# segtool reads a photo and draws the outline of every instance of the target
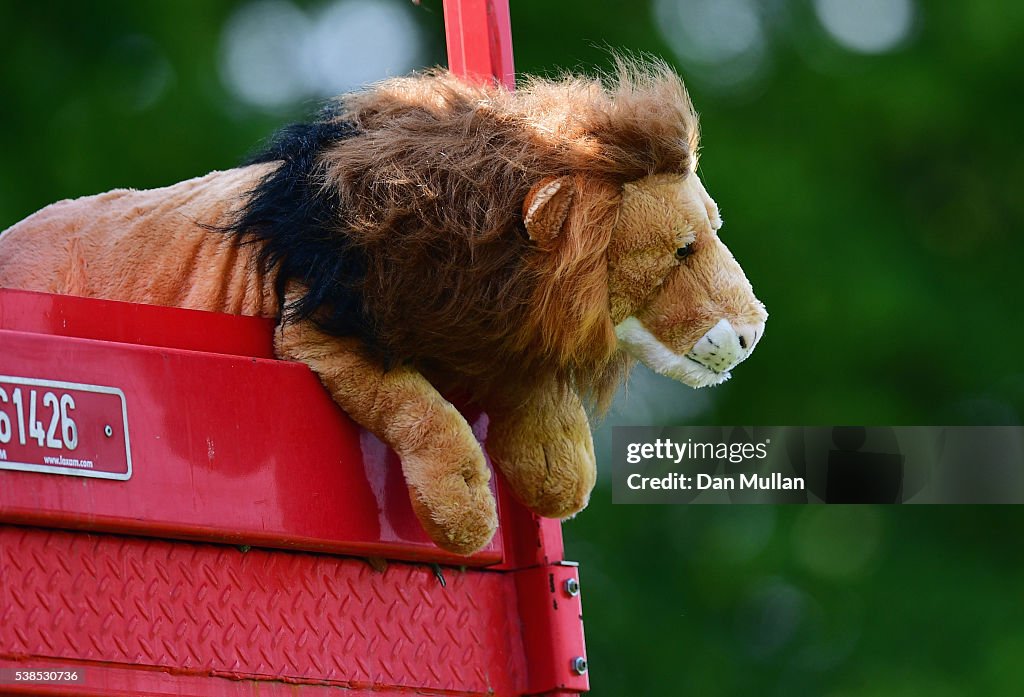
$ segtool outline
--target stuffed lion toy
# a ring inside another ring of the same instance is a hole
[[[417,517],[438,546],[466,555],[490,541],[498,523],[484,455],[466,420],[442,395],[455,394],[484,408],[490,416],[486,447],[518,499],[539,515],[566,519],[585,507],[595,480],[595,459],[585,403],[603,411],[634,357],[656,371],[695,387],[719,384],[757,346],[767,313],[718,234],[722,219],[696,172],[698,120],[680,78],[662,62],[621,62],[612,78],[529,79],[517,90],[467,84],[444,70],[390,79],[334,100],[313,122],[286,127],[247,165],[150,191],[123,190],[52,204],[0,234],[0,286],[107,299],[276,318],[275,355],[309,365],[344,412],[398,452]]]

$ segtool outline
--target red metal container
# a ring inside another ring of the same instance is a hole
[[[432,545],[413,516],[396,457],[382,443],[347,420],[305,365],[268,359],[272,326],[263,320],[0,289],[0,410],[11,424],[0,428],[0,672],[0,690],[29,693],[51,690],[67,694],[166,694],[315,693],[331,686],[353,689],[513,695],[588,689],[578,661],[585,660],[575,566],[563,562],[558,522],[539,520],[508,497],[499,481],[500,533],[488,548],[465,560]],[[11,671],[59,669],[82,670],[81,683],[42,686],[10,682]],[[76,448],[68,449],[63,416],[75,422]],[[376,571],[362,556],[388,558],[386,570]],[[468,414],[482,436],[487,417]],[[77,466],[85,448],[94,467]]]

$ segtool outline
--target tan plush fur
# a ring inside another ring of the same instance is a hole
[[[490,541],[497,522],[486,462],[467,422],[440,394],[455,390],[481,403],[492,416],[487,446],[518,498],[539,514],[564,518],[585,507],[595,479],[593,447],[583,398],[606,404],[629,364],[616,336],[616,324],[633,317],[671,354],[686,355],[718,321],[763,324],[765,312],[717,233],[718,212],[693,170],[697,136],[696,116],[679,78],[663,64],[622,64],[610,82],[580,77],[529,81],[516,91],[467,85],[444,71],[394,79],[339,99],[326,123],[354,124],[354,136],[333,140],[317,154],[308,182],[336,217],[325,232],[361,254],[366,268],[358,277],[338,280],[358,297],[371,338],[333,334],[314,316],[296,319],[286,311],[314,291],[301,276],[282,277],[258,257],[266,236],[229,235],[246,203],[278,168],[273,162],[222,172],[152,191],[118,191],[50,206],[0,234],[0,286],[281,318],[275,346],[278,356],[307,363],[347,414],[393,447],[400,456],[415,510],[433,540],[451,550],[468,554]]]
[[[54,203],[2,233],[0,240],[0,286],[66,294],[250,315],[274,316],[278,303],[266,279],[249,263],[253,250],[234,243],[228,236],[207,233],[197,223],[226,221],[240,198],[253,186],[264,167],[257,167],[213,173],[164,188],[144,191],[117,190],[91,197]]]

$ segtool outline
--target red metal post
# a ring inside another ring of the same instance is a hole
[[[497,81],[512,90],[515,85],[509,4],[508,0],[444,0],[444,15],[450,71],[473,81]]]
[[[579,591],[578,568],[565,561],[560,521],[542,518],[528,511],[508,494],[508,487],[500,489],[501,525],[504,560],[499,568],[514,570],[528,666],[529,693],[543,693],[553,697],[588,691],[589,687]],[[509,0],[443,0],[450,71],[476,82],[494,81],[511,90],[515,88]]]
[[[497,81],[512,90],[515,86],[509,0],[444,0],[445,27],[450,71],[473,81]],[[507,495],[503,504],[522,524],[515,526],[519,538],[506,541],[511,551],[506,556],[505,565],[511,569],[563,561],[564,555],[560,523],[530,514]],[[521,534],[525,528],[536,532],[527,539],[522,539]]]

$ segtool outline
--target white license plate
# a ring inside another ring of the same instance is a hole
[[[132,468],[126,404],[124,392],[114,387],[0,375],[0,469],[123,480],[131,478]]]

